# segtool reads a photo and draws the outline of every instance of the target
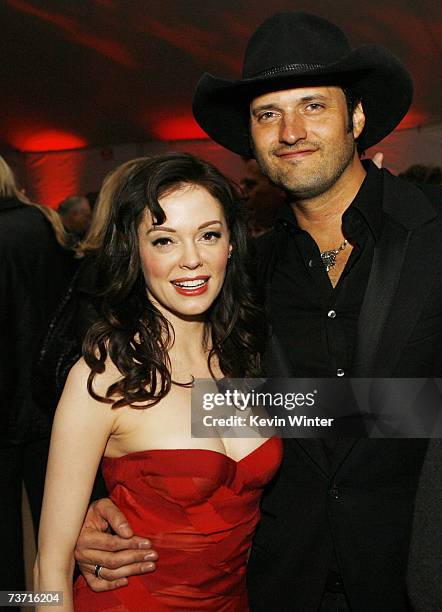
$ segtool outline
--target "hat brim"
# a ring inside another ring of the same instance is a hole
[[[273,75],[233,81],[218,78],[206,73],[202,76],[197,85],[193,101],[194,116],[201,127],[212,139],[226,148],[242,156],[253,157],[249,134],[249,104],[253,98],[266,92],[311,85],[330,84],[349,86],[361,98],[366,120],[364,129],[358,140],[359,149],[364,150],[378,143],[396,127],[408,111],[412,99],[413,87],[410,75],[400,61],[386,49],[378,45],[365,45],[353,51],[339,62],[321,67],[307,67],[296,70],[290,70]]]

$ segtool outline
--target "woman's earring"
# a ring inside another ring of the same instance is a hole
[[[228,259],[230,259],[232,255],[232,251],[229,251],[228,255]]]

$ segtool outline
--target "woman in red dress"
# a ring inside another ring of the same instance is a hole
[[[101,316],[88,331],[81,360],[72,368],[54,420],[36,567],[36,589],[64,591],[63,610],[151,612],[173,610],[247,611],[245,576],[248,552],[259,517],[259,502],[264,485],[273,477],[281,458],[281,442],[276,438],[191,438],[191,385],[195,378],[214,379],[260,376],[266,329],[263,313],[254,297],[247,268],[248,262],[246,231],[236,191],[214,167],[187,154],[170,154],[154,158],[144,158],[126,163],[114,173],[109,215],[98,260],[99,293],[102,301]],[[136,534],[148,536],[159,556],[156,572],[130,578],[128,586],[104,593],[93,593],[80,577],[72,591],[73,551],[86,511],[96,471],[101,459],[104,478],[112,500],[123,510]]]

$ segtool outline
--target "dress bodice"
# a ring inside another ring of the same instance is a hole
[[[273,476],[281,462],[282,446],[279,438],[271,438],[241,460],[236,461],[219,452],[203,449],[168,449],[139,451],[119,458],[104,458],[102,464],[103,475],[111,498],[124,513],[135,533],[150,539],[153,547],[159,554],[157,569],[151,573],[129,579],[129,586],[106,593],[92,593],[80,578],[76,585],[75,600],[76,610],[112,610],[138,612],[176,610],[244,611],[248,609],[245,581],[247,557],[255,529],[259,520],[259,503],[263,488]]]

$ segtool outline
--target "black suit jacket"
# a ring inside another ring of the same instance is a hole
[[[331,563],[333,539],[345,587],[353,612],[403,612],[410,610],[405,581],[414,499],[420,472],[428,441],[423,439],[343,439],[339,441],[330,467],[320,441],[311,439],[285,440],[285,453],[281,470],[263,499],[261,523],[257,532],[248,568],[249,589],[252,611],[317,612]],[[383,170],[383,231],[375,247],[371,272],[359,319],[357,350],[352,374],[356,377],[417,377],[442,376],[442,210],[436,196],[441,190],[426,193]],[[263,239],[260,248],[261,283],[268,286],[275,258],[276,230]],[[278,339],[273,337],[270,348],[272,376],[289,375]]]
[[[440,612],[442,608],[442,583],[441,579],[442,563],[442,439],[432,439],[430,443],[422,471],[416,502],[412,541],[408,572],[408,580],[410,596],[415,612]]]

